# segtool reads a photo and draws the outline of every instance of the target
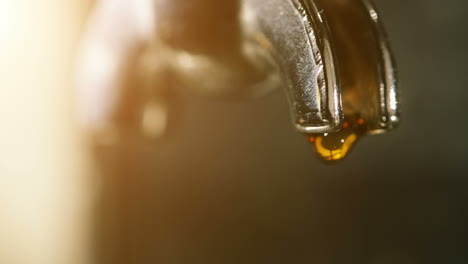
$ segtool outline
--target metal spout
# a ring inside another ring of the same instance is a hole
[[[341,130],[345,115],[358,115],[366,119],[368,133],[382,132],[394,127],[398,121],[398,97],[394,64],[377,13],[368,0],[271,0],[267,2],[262,0],[225,1],[207,0],[144,0],[136,1],[102,0],[91,17],[87,32],[83,39],[79,77],[80,107],[84,123],[94,131],[120,131],[124,128],[133,127],[154,136],[161,136],[166,128],[167,116],[170,106],[166,97],[168,90],[178,86],[209,96],[239,98],[261,96],[279,87],[284,87],[288,97],[293,123],[299,132],[307,134],[329,133]]]

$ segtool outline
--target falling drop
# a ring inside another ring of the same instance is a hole
[[[338,161],[343,159],[347,156],[354,145],[359,138],[365,133],[366,129],[366,125],[364,119],[357,117],[353,117],[351,118],[346,118],[345,122],[344,122],[340,131],[334,133],[330,133],[311,135],[308,136],[310,143],[314,146],[317,153],[320,158],[326,162],[333,162]]]

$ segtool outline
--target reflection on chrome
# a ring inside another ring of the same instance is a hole
[[[225,1],[205,0],[144,0],[136,1],[102,0],[95,8],[82,41],[78,78],[80,108],[83,124],[92,132],[99,134],[110,127],[114,129],[113,133],[122,136],[126,133],[133,135],[143,134],[155,137],[163,135],[167,125],[171,105],[167,95],[168,90],[180,87],[215,98],[227,97],[238,98],[262,96],[279,87],[284,87],[288,97],[293,124],[298,131],[310,137],[341,131],[345,119],[366,121],[354,134],[358,135],[382,133],[394,128],[399,120],[398,89],[394,61],[378,13],[369,0],[272,0],[267,3],[262,0]]]

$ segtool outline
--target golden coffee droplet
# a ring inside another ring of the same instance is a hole
[[[314,146],[317,153],[319,157],[323,160],[327,162],[332,162],[341,160],[345,158],[352,148],[356,142],[366,131],[365,120],[361,118],[356,117],[352,118],[347,118],[343,124],[341,130],[337,132],[333,133],[328,133],[309,136],[309,142]]]

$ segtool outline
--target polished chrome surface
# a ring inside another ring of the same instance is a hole
[[[389,130],[398,126],[400,119],[400,96],[399,87],[395,62],[392,53],[381,19],[376,9],[370,0],[363,0],[363,2],[368,11],[373,23],[375,33],[378,37],[380,52],[380,57],[379,66],[381,70],[380,80],[380,101],[381,131]],[[374,132],[378,132],[377,128]]]
[[[154,137],[163,135],[167,126],[167,115],[171,108],[167,91],[179,86],[207,96],[237,98],[262,96],[279,87],[284,87],[289,100],[292,121],[299,132],[307,134],[328,133],[340,130],[345,115],[357,114],[365,117],[369,124],[368,133],[384,132],[394,127],[399,121],[398,107],[399,101],[394,62],[377,12],[369,0],[269,0],[218,1],[212,0],[142,0],[136,1],[102,0],[97,6],[91,18],[82,42],[78,80],[80,103],[83,122],[93,131],[108,138],[117,138],[119,134],[141,132]],[[377,76],[364,85],[348,85],[347,80],[373,74]],[[335,14],[350,9],[349,18],[357,17],[362,20],[353,27],[346,24],[347,14],[341,17]],[[363,57],[371,67],[344,72],[359,64]],[[358,31],[370,30],[371,40],[357,38]],[[344,55],[357,54],[358,61],[352,61]],[[356,47],[350,53],[348,47]]]
[[[382,24],[378,13],[369,0],[360,1],[350,0],[314,0],[323,12],[322,16],[327,19],[335,53],[338,61],[338,66],[344,115],[350,117],[356,116],[365,120],[367,133],[371,134],[382,133],[395,127],[399,121],[398,100],[398,88],[395,65]]]
[[[336,64],[326,23],[322,18],[316,4],[310,1],[277,1],[267,5],[262,1],[246,1],[247,8],[255,10],[258,23],[258,34],[263,34],[270,44],[271,53],[279,66],[284,86],[287,90],[293,123],[298,131],[304,133],[324,133],[338,130],[342,120],[342,111]]]

